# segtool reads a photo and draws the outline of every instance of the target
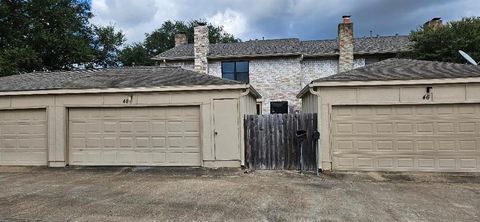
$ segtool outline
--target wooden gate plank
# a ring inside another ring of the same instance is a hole
[[[284,169],[291,170],[299,169],[300,165],[300,152],[297,141],[296,134],[297,130],[307,130],[307,137],[304,143],[304,160],[304,169],[309,170],[315,170],[316,163],[315,148],[313,145],[313,133],[317,128],[317,115],[313,113],[300,113],[298,114],[282,114],[260,115],[246,115],[244,118],[245,154],[246,166],[253,169],[275,169],[280,170]]]

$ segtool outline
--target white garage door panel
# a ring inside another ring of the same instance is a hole
[[[200,145],[200,138],[199,107],[193,106],[191,107],[157,107],[135,108],[77,108],[69,110],[69,137],[70,165],[148,165],[171,166],[201,166]]]
[[[333,108],[332,117],[332,141],[334,170],[371,170],[404,171],[456,171],[475,172],[480,171],[480,104],[449,104],[448,105],[370,106],[339,106]]]
[[[0,165],[47,165],[47,125],[45,109],[30,109],[26,110],[0,110]]]

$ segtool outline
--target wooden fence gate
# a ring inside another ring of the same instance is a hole
[[[303,162],[304,170],[314,171],[316,167],[316,149],[313,138],[317,128],[317,114],[311,113],[299,113],[297,114],[281,114],[259,115],[246,115],[244,120],[245,134],[245,141],[246,147],[245,154],[246,166],[252,169],[293,170],[300,169],[300,149],[296,133],[299,130],[306,130],[306,138],[303,142]]]

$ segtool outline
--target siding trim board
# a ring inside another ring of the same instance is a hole
[[[309,92],[310,88],[325,87],[345,87],[376,86],[404,86],[413,85],[411,86],[420,85],[437,85],[446,84],[444,85],[453,84],[459,84],[480,83],[480,78],[456,78],[436,79],[414,80],[403,80],[381,81],[348,81],[336,82],[332,81],[318,82],[314,82],[307,85],[297,94],[297,98],[302,98],[304,94]]]
[[[32,95],[38,95],[61,94],[77,94],[100,93],[124,93],[147,92],[165,92],[188,91],[204,91],[216,90],[241,89],[250,90],[249,92],[254,96],[261,99],[261,95],[252,87],[248,84],[239,84],[237,85],[227,85],[195,86],[186,86],[164,87],[154,87],[146,88],[142,87],[136,88],[117,88],[95,89],[69,89],[47,90],[20,91],[0,92],[0,96]]]
[[[305,93],[309,92],[310,88],[327,87],[349,87],[372,86],[383,86],[387,87],[394,86],[410,86],[423,85],[427,86],[434,85],[464,84],[468,85],[470,83],[480,83],[480,78],[456,78],[452,79],[448,78],[446,79],[442,79],[408,80],[403,80],[381,81],[359,81],[329,82],[317,82],[311,83],[305,86],[297,95],[298,98],[302,98]]]
[[[379,81],[333,81],[315,82],[311,84],[312,87],[327,86],[378,86],[383,85],[381,86],[404,85],[418,85],[439,84],[443,84],[466,83],[471,83],[480,82],[480,78],[476,77],[472,77],[470,78],[456,78],[434,79],[408,80],[401,80]]]

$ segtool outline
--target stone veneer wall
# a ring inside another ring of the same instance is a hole
[[[249,73],[250,83],[262,96],[262,111],[265,115],[270,113],[270,101],[288,101],[289,105],[289,112],[294,112],[301,109],[301,105],[300,100],[295,97],[301,89],[302,84],[301,67],[300,57],[294,57],[292,58],[277,58],[255,59],[249,60]],[[221,61],[209,61],[209,74],[222,78],[221,69]]]
[[[344,22],[338,25],[338,48],[339,46],[338,73],[348,71],[354,68],[354,45],[353,28],[353,24],[351,22],[349,17],[344,17]]]
[[[332,59],[306,59],[302,61],[302,71],[303,75],[302,80],[302,88],[307,85],[312,81],[316,79],[329,76],[337,73],[338,69],[338,59]],[[365,66],[365,58],[360,58],[358,59],[354,59],[354,68]]]
[[[289,112],[293,112],[301,110],[301,101],[295,97],[302,88],[314,80],[323,77],[336,74],[338,69],[338,59],[306,59],[301,61],[300,57],[293,57],[289,58],[281,58],[253,59],[249,60],[250,83],[262,96],[262,110],[263,114],[270,114],[270,101],[289,101]],[[208,66],[208,74],[214,76],[222,78],[221,67],[221,61],[215,60],[210,60]],[[192,61],[186,61],[184,62],[170,62],[165,65],[172,66],[179,66],[183,68],[193,70],[194,66]],[[365,66],[365,58],[354,59],[354,68]]]
[[[194,27],[194,68],[197,72],[206,73],[208,72],[208,61],[207,56],[209,52],[209,30],[207,26],[205,25],[202,25]]]
[[[209,72],[208,70],[209,75],[215,76],[221,78],[222,78],[221,65],[222,62],[220,61],[209,61]]]

